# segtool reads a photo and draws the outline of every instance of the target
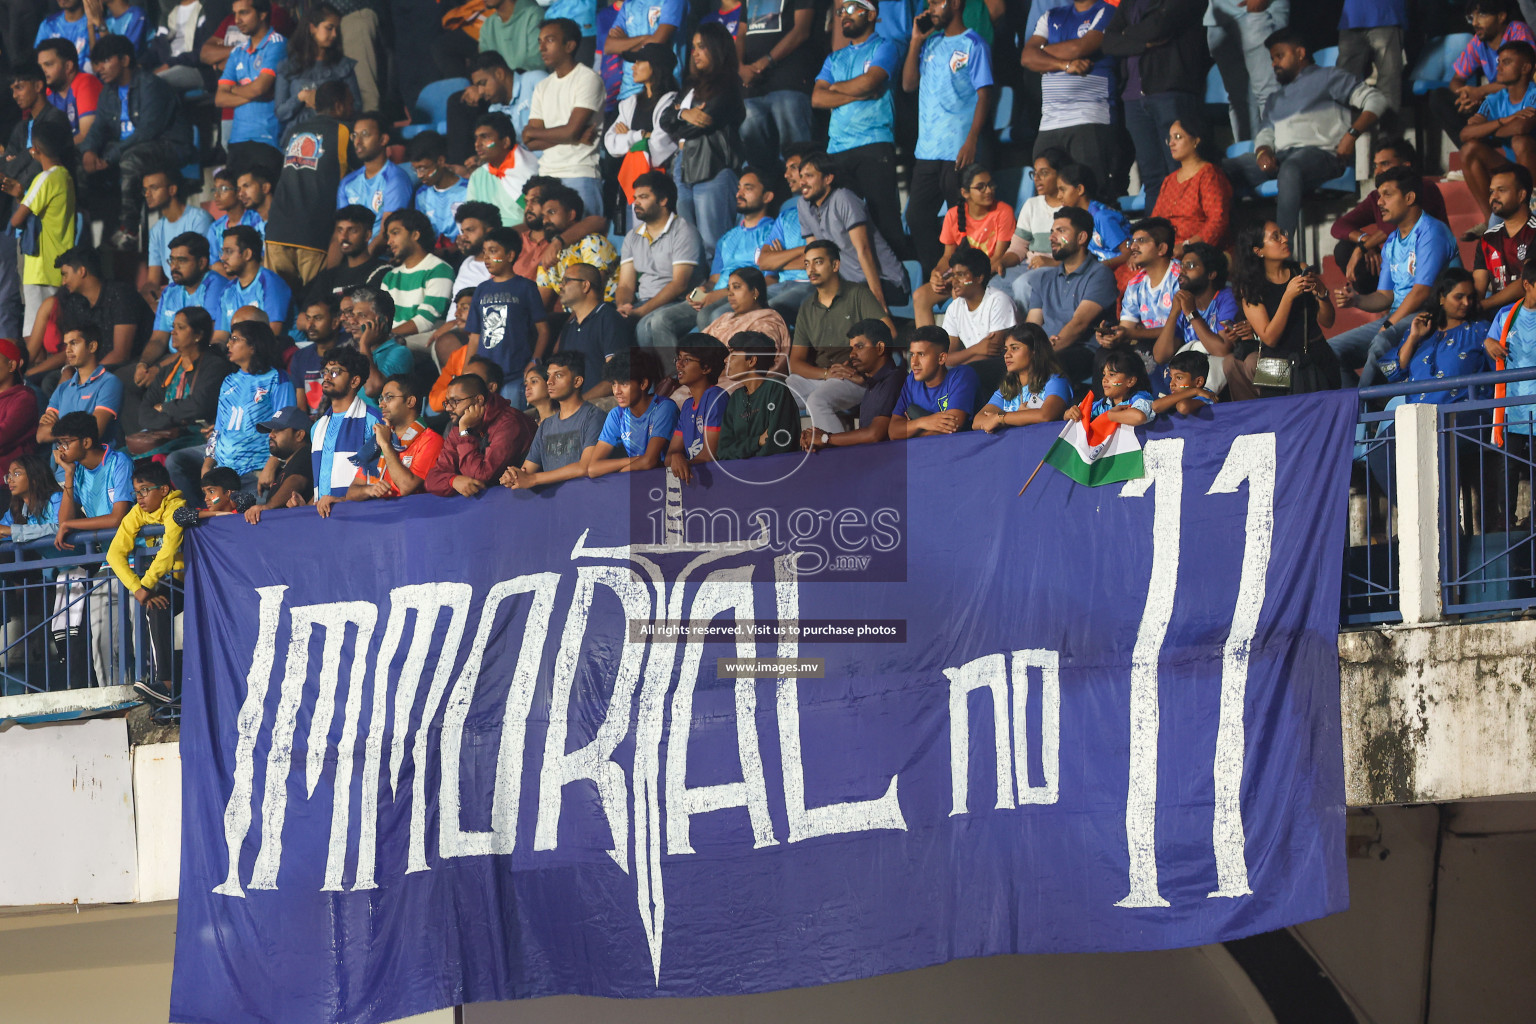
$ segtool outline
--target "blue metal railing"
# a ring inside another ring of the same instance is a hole
[[[1381,399],[1406,392],[1379,395],[1380,388],[1361,389],[1349,512],[1348,538],[1344,555],[1343,591],[1341,599],[1341,622],[1349,626],[1400,621],[1396,521],[1397,496],[1395,423],[1393,411],[1373,411],[1370,406]]]

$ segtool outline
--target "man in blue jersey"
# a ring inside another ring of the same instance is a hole
[[[680,413],[678,404],[654,394],[655,386],[662,378],[660,363],[655,355],[643,348],[616,355],[605,364],[604,376],[611,384],[616,405],[608,414],[588,466],[588,476],[594,478],[616,472],[631,472],[659,467],[670,444]]]
[[[142,180],[142,192],[146,208],[159,216],[149,233],[148,280],[144,296],[148,302],[157,302],[171,276],[170,241],[187,231],[205,235],[212,224],[212,218],[199,204],[188,202],[185,197],[186,186],[178,171],[164,166],[147,171]]]
[[[60,383],[49,400],[45,411],[38,424],[36,435],[39,444],[48,444],[56,438],[54,427],[59,420],[73,412],[87,412],[95,418],[100,439],[113,440],[120,436],[116,423],[122,407],[123,389],[119,380],[100,364],[101,335],[95,324],[84,322],[70,325],[64,332],[63,345],[67,363],[74,372]]]
[[[1059,148],[1077,162],[1107,170],[1118,158],[1115,153],[1116,133],[1112,127],[1111,98],[1118,95],[1114,60],[1101,52],[1103,30],[1115,9],[1101,0],[1075,0],[1042,14],[1033,26],[1020,58],[1025,69],[1042,74],[1042,116],[1032,155],[1037,158],[1048,149]]]
[[[460,206],[468,200],[468,181],[457,174],[446,162],[447,149],[445,137],[434,131],[425,131],[411,139],[407,148],[407,157],[420,184],[415,191],[413,203],[415,208],[427,216],[436,233],[434,241],[425,247],[444,257],[454,251],[460,231],[456,216]]]
[[[211,192],[214,208],[220,213],[205,230],[214,270],[227,277],[230,273],[221,260],[224,232],[230,228],[238,226],[252,226],[264,240],[265,234],[265,222],[256,211],[247,209],[241,201],[238,185],[239,174],[233,167],[220,167],[214,172]]]
[[[911,370],[892,411],[889,434],[891,440],[902,440],[937,434],[951,434],[968,428],[977,400],[978,376],[970,365],[946,365],[950,343],[950,336],[943,327],[928,325],[916,329],[909,348]]]
[[[220,301],[230,282],[210,270],[207,239],[194,231],[186,231],[169,241],[170,284],[161,292],[149,340],[134,367],[132,381],[134,386],[141,389],[147,387],[177,359],[176,354],[168,351],[168,343],[176,313],[188,307],[200,307],[214,316],[220,307]]]
[[[387,121],[379,113],[365,113],[354,120],[351,137],[354,152],[361,166],[343,178],[337,192],[336,205],[338,209],[353,204],[362,205],[376,216],[376,232],[370,244],[370,254],[384,256],[385,242],[383,224],[388,214],[412,206],[413,186],[407,173],[389,160],[386,150],[392,140]]]
[[[276,178],[283,157],[277,148],[281,134],[281,124],[275,113],[274,95],[277,72],[287,57],[287,40],[270,26],[271,0],[234,0],[231,10],[236,28],[250,40],[230,52],[218,82],[215,98],[216,106],[235,110],[229,129],[227,149],[230,163],[240,166],[262,165]]]
[[[695,289],[687,299],[688,305],[696,312],[695,323],[702,332],[715,318],[728,311],[727,288],[730,274],[738,268],[757,265],[757,256],[777,224],[767,211],[776,198],[767,172],[748,167],[740,173],[735,200],[740,222],[717,241],[709,276],[701,289]]]
[[[1382,247],[1381,272],[1377,290],[1360,296],[1349,282],[1335,290],[1335,304],[1385,314],[1381,319],[1333,336],[1328,342],[1339,359],[1345,386],[1354,385],[1354,369],[1360,368],[1359,386],[1374,385],[1381,372],[1377,361],[1399,347],[1417,312],[1432,308],[1431,297],[1441,272],[1449,266],[1461,266],[1456,239],[1446,224],[1422,212],[1418,196],[1427,185],[1410,167],[1390,168],[1375,178],[1381,220],[1396,227]]]
[[[610,31],[604,47],[605,56],[621,56],[650,44],[671,46],[676,33],[683,22],[688,6],[681,0],[624,0],[617,22]],[[641,92],[643,87],[633,81],[633,65],[626,60],[618,97],[622,99]]]
[[[351,347],[336,347],[331,350],[322,369],[323,410],[311,429],[312,447],[311,452],[315,500],[322,516],[328,515],[330,505],[337,500],[344,500],[358,468],[350,459],[366,447],[373,434],[373,425],[383,419],[378,409],[363,399],[361,392],[372,371],[372,363],[366,355]]]
[[[908,242],[902,223],[896,172],[894,87],[902,52],[891,40],[875,32],[877,16],[876,0],[846,0],[839,8],[841,30],[848,45],[833,51],[821,66],[812,95],[812,107],[831,110],[826,153],[836,156],[844,179],[866,201],[871,221],[898,253],[906,251]],[[797,182],[791,179],[791,190],[797,190]],[[787,162],[790,154],[787,146],[783,151]],[[786,203],[786,209],[798,204]]]
[[[944,252],[936,229],[941,206],[960,204],[960,171],[973,162],[986,162],[985,141],[995,89],[989,45],[977,34],[966,27],[962,19],[962,0],[928,0],[927,10],[914,21],[902,73],[903,90],[918,93],[919,127],[906,217],[923,277],[929,276]]]
[[[214,315],[215,343],[220,343],[229,335],[235,311],[245,306],[256,306],[266,313],[272,331],[280,335],[289,317],[291,290],[281,277],[262,265],[264,249],[259,234],[251,227],[239,226],[226,230],[223,243],[223,262],[232,275],[228,285],[219,296],[217,309],[208,310]]]
[[[75,46],[78,57],[78,66],[83,71],[91,72],[89,23],[82,0],[56,0],[59,10],[42,20],[32,44],[35,49],[44,39],[57,38],[65,39]]]

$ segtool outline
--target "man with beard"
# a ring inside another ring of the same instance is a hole
[[[339,317],[339,303],[335,295],[315,295],[304,308],[303,330],[311,344],[298,349],[291,358],[287,371],[296,393],[296,404],[307,413],[318,414],[322,404],[322,370],[333,348],[342,343],[338,333]]]
[[[838,427],[838,413],[858,405],[864,396],[864,385],[849,366],[849,328],[868,319],[882,320],[889,336],[895,332],[888,313],[865,284],[846,281],[841,276],[841,254],[835,243],[822,238],[806,244],[804,260],[808,278],[815,290],[805,301],[797,316],[797,327],[790,353],[788,386],[811,415],[813,426],[823,431]]]
[[[170,241],[189,231],[205,235],[213,220],[199,204],[187,202],[183,195],[186,186],[178,172],[158,167],[145,174],[142,181],[143,198],[148,211],[159,214],[159,220],[150,228],[147,282],[141,293],[147,302],[157,303],[171,275]]]
[[[459,205],[454,215],[458,228],[455,245],[463,257],[453,283],[452,294],[456,296],[465,289],[472,290],[491,275],[481,259],[481,248],[486,232],[501,225],[500,211],[492,204],[468,201]]]
[[[274,486],[264,503],[248,508],[244,514],[248,523],[259,524],[263,510],[308,505],[314,490],[309,418],[296,405],[281,409],[272,419],[256,424],[256,430],[269,436],[269,453],[278,461]]]
[[[535,279],[547,311],[561,311],[561,285],[567,269],[579,262],[597,268],[604,278],[603,299],[613,300],[616,288],[614,273],[619,257],[610,240],[600,231],[593,231],[572,243],[563,245],[552,266],[539,266]],[[563,234],[584,218],[586,202],[578,192],[560,183],[545,190],[542,213],[546,235],[564,242]]]
[[[161,293],[154,317],[150,337],[133,368],[131,378],[124,379],[130,394],[147,387],[175,362],[176,355],[167,351],[176,312],[189,307],[199,307],[213,314],[219,307],[222,295],[230,285],[226,279],[210,271],[209,260],[210,254],[206,237],[195,231],[189,230],[171,239],[169,244],[170,284]]]
[[[802,158],[800,170],[800,227],[804,239],[824,239],[832,241],[846,257],[843,261],[843,274],[847,280],[866,284],[885,308],[903,305],[910,297],[907,274],[885,238],[871,224],[866,206],[852,191],[840,185],[837,165],[824,153],[812,153]]]
[[[1299,217],[1303,196],[1341,173],[1353,158],[1356,140],[1375,123],[1388,106],[1385,96],[1343,69],[1317,67],[1299,29],[1285,27],[1265,40],[1279,87],[1261,113],[1254,152],[1225,160],[1222,168],[1234,183],[1255,187],[1270,179],[1278,179],[1276,222],[1289,239],[1298,237]]]
[[[102,83],[98,78],[79,66],[79,58],[74,46],[63,38],[54,37],[40,40],[36,46],[36,59],[47,83],[50,102],[64,112],[69,124],[70,132],[77,147],[83,143],[95,119]]]
[[[694,313],[683,298],[699,276],[699,265],[703,259],[703,246],[697,230],[675,213],[677,186],[674,178],[658,170],[639,176],[634,183],[634,211],[636,222],[623,241],[615,299],[619,313],[635,320],[638,345],[647,349],[661,343],[675,344],[676,335],[667,329],[669,307],[676,305],[689,317]]]
[[[335,205],[338,209],[353,204],[360,205],[371,211],[380,221],[394,211],[412,207],[414,189],[408,173],[389,159],[386,150],[392,139],[387,120],[381,114],[369,112],[361,115],[354,121],[350,137],[354,153],[361,166],[342,178],[336,193]],[[369,246],[372,255],[382,255],[386,244],[381,222]]]
[[[1156,392],[1162,394],[1169,392],[1168,365],[1174,355],[1187,351],[1196,351],[1209,357],[1205,386],[1213,393],[1220,393],[1226,382],[1224,363],[1242,339],[1252,337],[1252,329],[1243,318],[1233,292],[1227,285],[1228,261],[1224,253],[1209,244],[1196,242],[1186,245],[1180,265],[1179,289],[1173,297],[1175,315],[1165,323],[1153,347],[1153,358],[1156,364],[1152,379]]]
[[[377,285],[389,268],[388,264],[370,253],[369,244],[376,219],[371,211],[360,205],[347,205],[336,211],[333,218],[334,227],[331,244],[340,255],[340,262],[319,272],[308,287],[307,296],[311,301],[328,295],[338,297],[356,287]]]
[[[1035,280],[1026,321],[1041,325],[1049,336],[1065,375],[1075,384],[1087,379],[1093,367],[1093,330],[1115,309],[1118,296],[1114,273],[1087,249],[1095,228],[1092,215],[1079,207],[1064,206],[1058,210],[1051,229],[1051,254],[1058,264],[1043,270]]]
[[[279,276],[262,265],[264,247],[261,237],[254,228],[242,225],[228,229],[223,240],[222,263],[230,274],[230,280],[216,307],[209,310],[215,317],[215,343],[223,342],[232,326],[235,311],[248,305],[258,307],[264,311],[274,333],[282,337],[284,324],[289,321],[292,290]]]
[[[533,419],[510,405],[506,398],[491,393],[481,377],[466,372],[451,383],[444,404],[452,422],[435,465],[427,476],[426,487],[430,493],[446,497],[457,496],[476,497],[499,481],[509,466],[521,464],[530,448],[536,430]]]
[[[1536,139],[1531,138],[1536,129],[1536,90],[1532,90],[1532,76],[1536,66],[1536,50],[1528,43],[1517,41],[1504,44],[1499,48],[1495,81],[1501,88],[1485,99],[1461,133],[1461,150],[1467,187],[1486,214],[1490,209],[1488,192],[1491,167],[1513,161],[1536,174]]]
[[[686,326],[683,330],[691,330],[695,325],[701,331],[728,309],[727,286],[730,274],[741,267],[756,266],[757,255],[773,234],[777,223],[767,210],[776,197],[768,173],[748,167],[739,174],[735,202],[742,221],[717,241],[709,276],[705,285],[693,292],[687,301],[696,314],[694,324]]]
[[[316,419],[312,428],[312,478],[315,482],[316,503],[325,502],[327,498],[345,498],[358,468],[349,460],[367,445],[373,434],[373,425],[381,421],[380,411],[364,399],[360,393],[372,370],[370,360],[357,349],[338,347],[330,351],[322,370],[322,414]]]
[[[435,238],[435,232],[427,216],[418,210],[411,208],[391,213],[386,222],[386,240],[395,266],[384,276],[382,287],[395,302],[390,334],[401,339],[428,332],[445,318],[452,293],[453,268],[429,251]]]
[[[1529,211],[1533,179],[1530,171],[1518,164],[1506,164],[1492,169],[1489,190],[1490,209],[1504,221],[1483,235],[1477,245],[1473,272],[1475,289],[1479,296],[1488,295],[1481,303],[1484,309],[1495,310],[1523,299],[1524,293],[1520,273],[1527,259],[1536,254],[1536,215]],[[1425,191],[1438,191],[1430,184]]]

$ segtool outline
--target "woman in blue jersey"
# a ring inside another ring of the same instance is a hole
[[[1005,427],[1061,420],[1073,398],[1072,386],[1062,374],[1049,338],[1041,326],[1024,322],[1009,331],[1004,347],[1003,359],[1006,373],[1001,384],[984,407],[976,415],[972,426],[992,433]]]
[[[1151,386],[1144,363],[1137,351],[1127,348],[1115,348],[1106,356],[1100,375],[1093,388],[1094,400],[1089,413],[1093,418],[1106,414],[1111,421],[1134,426],[1144,425],[1153,418]],[[1082,419],[1079,407],[1073,406],[1067,409],[1063,418],[1067,420]]]
[[[1409,333],[1400,348],[1378,362],[1388,382],[1425,381],[1492,371],[1493,365],[1484,348],[1484,340],[1490,336],[1490,323],[1482,314],[1472,274],[1462,268],[1449,268],[1442,273],[1437,283],[1434,299],[1429,308],[1414,317]],[[1489,397],[1490,388],[1473,389],[1464,387],[1452,390],[1431,391],[1403,396],[1406,403],[1446,404]]]
[[[315,89],[327,81],[344,81],[353,97],[354,110],[362,112],[363,106],[355,71],[356,61],[343,55],[341,37],[341,14],[327,2],[315,3],[301,18],[289,44],[288,56],[278,70],[274,90],[274,111],[284,131],[314,109]]]
[[[0,538],[20,543],[54,536],[57,532],[62,493],[51,466],[49,449],[37,448],[14,459],[7,469],[5,484],[9,494],[9,506],[0,520]]]

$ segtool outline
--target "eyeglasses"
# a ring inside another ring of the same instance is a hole
[[[56,438],[53,444],[54,451],[62,451],[67,449],[79,440],[75,438]]]
[[[978,182],[973,183],[970,187],[972,191],[996,191],[996,183],[988,179],[988,181]]]
[[[344,368],[337,366],[323,368],[321,372],[323,378],[337,378],[346,376],[346,372]]]
[[[212,189],[212,193],[223,193],[236,192],[236,187],[225,184],[223,185],[215,185]]]
[[[850,3],[845,3],[839,7],[839,12],[843,14],[853,14],[861,11],[868,10],[862,4]]]

